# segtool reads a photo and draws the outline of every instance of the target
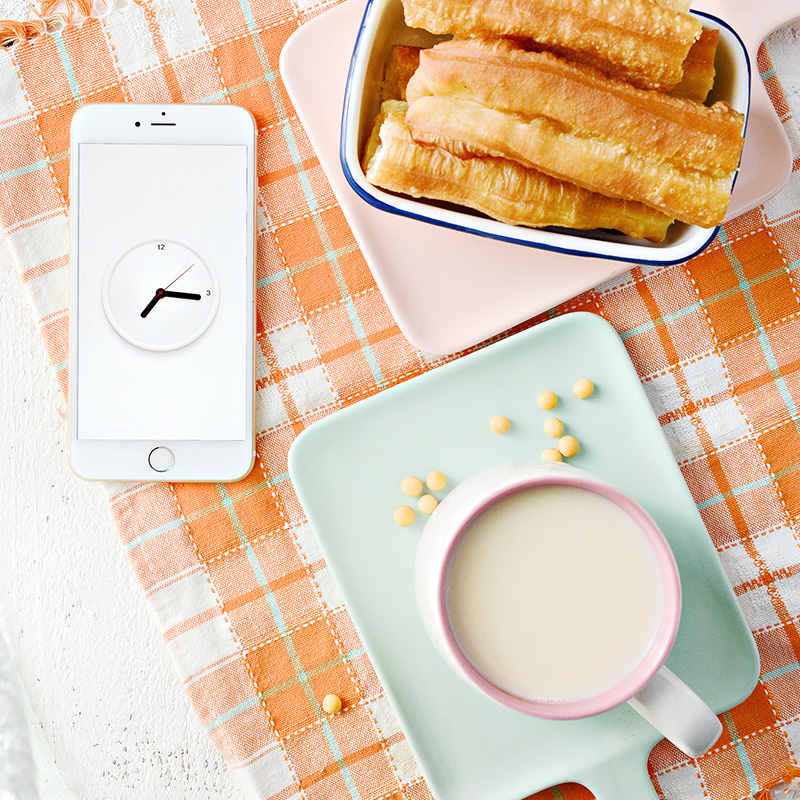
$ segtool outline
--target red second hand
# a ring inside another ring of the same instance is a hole
[[[190,263],[188,267],[187,267],[175,278],[168,284],[163,288],[166,290],[172,285],[195,265],[194,263]]]

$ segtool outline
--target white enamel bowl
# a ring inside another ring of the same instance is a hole
[[[563,228],[535,229],[509,225],[464,209],[445,208],[433,203],[389,193],[368,183],[360,166],[360,155],[379,109],[379,96],[386,61],[391,48],[395,44],[431,46],[441,39],[422,30],[409,28],[404,21],[401,0],[369,0],[355,45],[345,91],[340,144],[340,158],[344,173],[351,187],[365,202],[385,211],[470,233],[529,246],[571,254],[647,264],[670,264],[685,261],[703,250],[715,237],[717,229],[708,229],[676,222],[671,225],[664,241],[656,244],[607,231],[576,231]],[[694,12],[705,26],[720,29],[720,40],[716,62],[717,76],[710,100],[724,100],[747,117],[749,106],[751,71],[746,49],[738,35],[722,20],[702,12]]]

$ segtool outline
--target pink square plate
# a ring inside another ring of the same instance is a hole
[[[281,74],[299,116],[382,295],[405,336],[421,350],[439,354],[457,352],[488,339],[631,269],[629,262],[586,255],[571,255],[474,235],[379,210],[362,199],[347,182],[340,161],[340,131],[346,83],[354,47],[365,11],[365,0],[348,0],[301,27],[287,42],[281,55]],[[747,138],[729,212],[730,218],[759,205],[780,190],[792,167],[788,140],[760,79],[751,82]],[[794,0],[788,8],[784,0],[705,0],[698,6],[728,22],[739,34],[747,49],[752,71],[756,50],[765,35],[782,23],[800,15],[800,4]]]

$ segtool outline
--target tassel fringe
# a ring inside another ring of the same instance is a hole
[[[785,771],[778,780],[766,787],[758,791],[752,795],[752,800],[776,800],[772,794],[772,790],[784,784],[789,785],[794,783],[800,793],[800,785],[796,782],[800,780],[800,768],[795,765],[789,765]]]
[[[89,17],[101,16],[109,12],[114,4],[113,0],[41,0],[38,9],[32,6],[31,10],[36,18],[23,22],[12,20],[0,20],[0,48],[9,49],[22,42],[30,42],[44,34],[57,32],[70,24],[76,24]]]

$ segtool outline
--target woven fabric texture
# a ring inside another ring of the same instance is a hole
[[[327,800],[430,797],[287,476],[287,451],[297,434],[316,420],[459,356],[431,357],[407,342],[387,309],[288,99],[278,71],[279,52],[290,35],[325,6],[301,0],[253,0],[230,4],[203,0],[138,0],[125,9],[16,44],[0,55],[0,228],[28,292],[57,381],[67,393],[69,124],[76,107],[93,101],[240,103],[252,112],[258,124],[257,463],[249,477],[235,484],[137,484],[106,487],[122,542],[202,725],[233,769],[247,798]],[[723,715],[724,737],[708,755],[691,761],[666,742],[656,747],[650,759],[651,778],[664,800],[740,800],[792,775],[800,742],[800,555],[797,520],[800,513],[800,170],[796,169],[784,190],[764,206],[728,223],[706,251],[685,265],[636,268],[552,311],[550,316],[583,309],[607,318],[623,339],[753,631],[762,661],[762,678],[749,700]],[[766,49],[758,66],[799,157],[800,136]],[[537,797],[582,800],[590,796],[582,786],[568,785],[541,792]],[[786,34],[773,47],[787,58],[800,53],[800,45]],[[331,691],[343,698],[343,710],[325,715],[321,699]]]

